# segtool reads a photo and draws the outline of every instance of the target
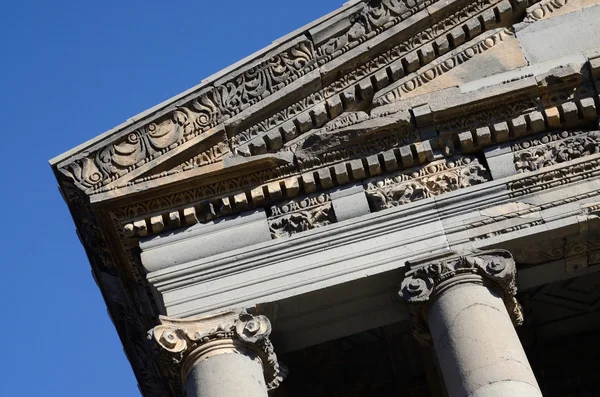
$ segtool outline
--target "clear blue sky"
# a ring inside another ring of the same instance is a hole
[[[129,117],[199,83],[202,79],[265,46],[275,39],[341,6],[344,0],[262,1],[218,1],[198,0],[183,2],[147,0],[94,1],[4,0],[0,13],[0,166],[2,170],[1,195],[0,320],[0,396],[139,396],[133,375],[94,281],[65,204],[60,196],[47,160],[125,121]]]

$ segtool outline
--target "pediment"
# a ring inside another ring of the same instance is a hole
[[[189,92],[137,117],[61,160],[57,165],[58,170],[88,195],[119,196],[119,189],[139,192],[165,183],[176,174],[184,173],[193,177],[227,178],[271,166],[275,168],[287,164],[276,155],[270,162],[245,160],[246,169],[237,157],[250,157],[291,151],[302,161],[354,146],[367,144],[370,139],[382,139],[384,129],[390,137],[388,146],[401,146],[420,140],[410,113],[411,103],[403,103],[402,127],[394,127],[397,121],[371,115],[372,109],[386,102],[413,98],[458,84],[480,67],[462,68],[463,64],[480,62],[478,56],[510,41],[510,26],[525,15],[525,3],[491,0],[436,2],[429,0],[373,0],[350,4],[304,31],[295,33],[251,59],[247,60],[212,78]],[[504,62],[500,69],[522,66],[517,58]],[[413,133],[400,134],[399,130],[413,128]],[[481,60],[482,65],[491,63],[489,57]]]
[[[156,384],[169,383],[168,391],[154,389],[153,379],[140,381],[146,395],[179,395],[178,374],[161,373],[145,355],[147,347],[139,344],[158,313],[156,297],[151,296],[139,256],[139,238],[178,232],[252,211],[261,212],[273,240],[340,221],[333,209],[333,192],[356,189],[368,211],[381,211],[481,184],[493,184],[498,191],[506,189],[506,200],[588,178],[597,178],[600,169],[597,101],[600,90],[600,51],[591,51],[579,42],[563,56],[546,56],[556,50],[521,37],[538,37],[539,24],[586,6],[599,8],[597,0],[366,0],[348,2],[340,9],[279,40],[258,53],[206,79],[203,83],[51,161],[53,168],[101,288],[136,373],[160,379]],[[464,229],[472,243],[541,224],[522,207],[507,213],[478,217]],[[582,22],[581,26],[600,37],[596,25]],[[478,201],[479,193],[471,189],[471,200]],[[416,220],[420,207],[410,206]],[[532,204],[527,211],[540,211]]]

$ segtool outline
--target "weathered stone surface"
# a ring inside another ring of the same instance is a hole
[[[206,80],[203,84],[144,113],[51,162],[116,327],[146,396],[181,396],[183,388],[179,377],[166,362],[155,363],[147,346],[139,342],[146,331],[140,325],[156,323],[158,313],[187,317],[237,307],[254,307],[285,313],[279,320],[284,331],[276,337],[286,349],[295,349],[404,319],[407,313],[395,311],[389,299],[389,282],[404,278],[398,270],[406,260],[450,249],[468,251],[502,246],[517,251],[518,263],[526,263],[524,286],[533,286],[597,270],[598,193],[600,172],[597,101],[600,87],[599,36],[594,23],[599,12],[595,0],[530,2],[501,0],[405,1],[355,1],[279,40],[262,51]],[[187,386],[201,394],[210,383],[209,369],[198,372],[199,383]],[[258,372],[256,364],[220,359],[223,365],[246,365],[247,372]],[[227,385],[246,389],[245,383],[230,379]]]

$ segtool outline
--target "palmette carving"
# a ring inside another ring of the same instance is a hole
[[[272,94],[313,69],[316,66],[311,41],[305,40],[218,85],[209,86],[201,92],[197,98],[173,111],[161,119],[143,126],[117,141],[109,145],[75,160],[61,167],[60,171],[84,189],[98,190],[103,186],[116,180],[128,173],[201,135],[221,123]],[[208,132],[209,136],[219,135],[215,149],[203,152],[202,164],[208,164],[218,160],[224,153],[228,152],[228,141],[223,132]]]
[[[575,136],[558,141],[550,141],[552,134],[541,138],[542,143],[546,141],[549,143],[544,143],[518,152],[514,156],[515,169],[519,172],[535,171],[549,166],[600,153],[600,131],[592,131],[587,133],[582,133]],[[520,147],[526,147],[529,143],[521,142]],[[569,136],[568,132],[561,135]]]
[[[427,6],[435,2],[432,0],[370,0],[365,3],[360,10],[351,17],[351,27],[341,35],[331,39],[318,48],[317,52],[319,59],[319,64],[324,64],[380,33],[388,29],[427,7]]]
[[[372,210],[376,211],[391,208],[456,190],[486,182],[491,180],[488,170],[475,158],[464,157],[453,160],[442,160],[433,162],[414,172],[406,172],[370,181],[365,186],[367,197],[371,206]]]
[[[267,317],[260,315],[251,315],[244,311],[237,311],[233,310],[196,319],[173,319],[165,317],[160,318],[162,324],[157,326],[148,333],[148,338],[154,340],[165,352],[171,356],[176,364],[180,364],[183,383],[195,363],[216,354],[231,354],[231,353],[256,355],[262,364],[268,391],[277,388],[285,375],[285,369],[280,366],[272,344],[269,338],[271,331],[271,324]],[[207,344],[211,344],[211,348],[203,349]]]
[[[460,282],[461,275],[478,275],[492,285],[496,287],[501,294],[513,323],[518,326],[523,324],[523,314],[522,309],[516,298],[517,291],[516,278],[516,264],[511,254],[504,250],[491,250],[478,252],[467,255],[457,255],[418,265],[408,271],[398,293],[400,298],[406,302],[410,311],[414,336],[423,343],[428,344],[432,343],[427,323],[427,303],[439,293],[444,293],[438,289],[442,286],[446,287],[449,282]]]

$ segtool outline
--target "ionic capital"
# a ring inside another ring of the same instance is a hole
[[[267,317],[260,315],[252,315],[244,311],[233,310],[212,315],[188,319],[178,319],[161,316],[160,320],[161,324],[152,329],[148,334],[149,339],[153,339],[164,351],[172,357],[175,363],[181,365],[181,376],[185,385],[186,379],[195,363],[220,354],[242,354],[261,361],[268,390],[277,388],[283,379],[284,373],[280,367],[272,344],[269,338],[271,331],[271,324]]]
[[[511,318],[516,327],[523,323],[522,309],[516,298],[517,291],[516,280],[516,264],[511,254],[505,250],[490,250],[488,251],[480,251],[466,255],[453,255],[434,260],[417,262],[408,264],[409,268],[402,283],[398,295],[407,303],[410,313],[414,336],[420,341],[427,344],[431,344],[431,338],[427,322],[428,307],[431,302],[443,295],[444,291],[456,285],[467,283],[474,283],[485,284],[497,290],[501,295]]]

